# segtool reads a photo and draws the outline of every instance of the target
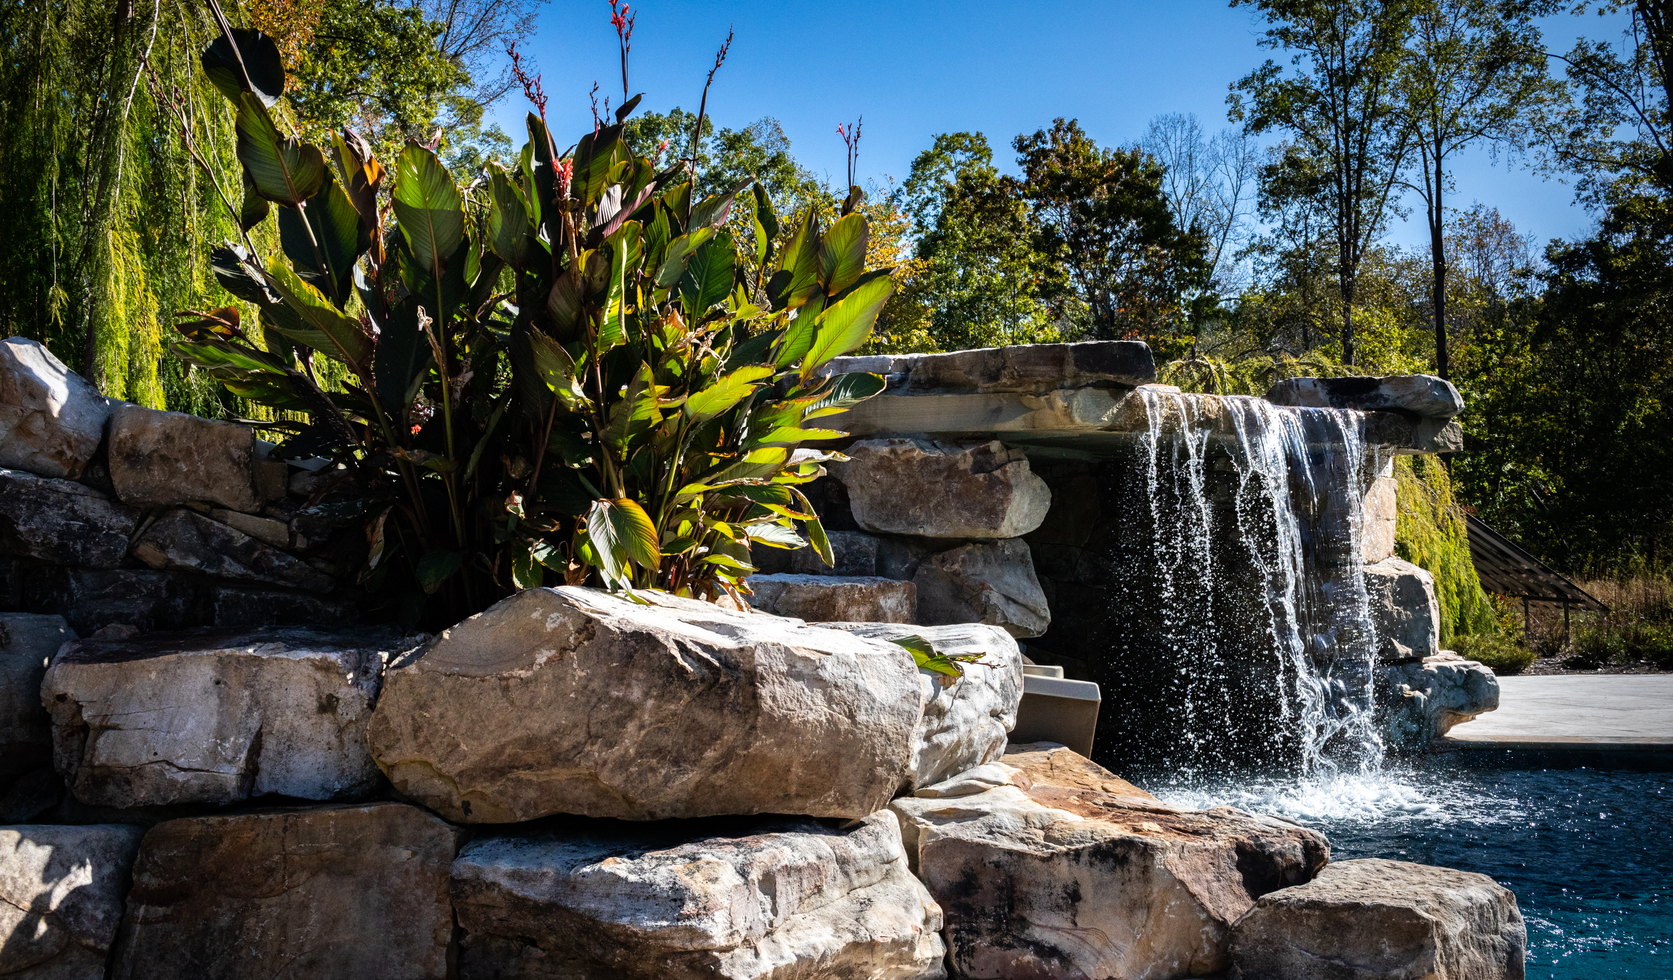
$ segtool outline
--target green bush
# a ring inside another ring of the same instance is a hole
[[[1452,643],[1453,650],[1467,659],[1477,661],[1491,668],[1499,675],[1514,675],[1526,669],[1536,658],[1535,652],[1520,645],[1508,637],[1486,634],[1456,636]]]

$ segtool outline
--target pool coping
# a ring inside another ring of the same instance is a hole
[[[1502,764],[1508,767],[1599,768],[1621,768],[1652,771],[1673,771],[1673,737],[1615,736],[1503,736],[1487,739],[1444,736],[1431,743],[1430,752],[1476,762]]]

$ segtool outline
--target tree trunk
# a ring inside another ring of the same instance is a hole
[[[1353,287],[1351,281],[1345,280],[1342,285],[1343,315],[1342,341],[1343,347],[1343,363],[1347,366],[1354,366],[1356,357],[1355,344],[1355,335],[1352,310],[1353,304]]]
[[[1446,326],[1446,288],[1447,266],[1445,256],[1443,190],[1444,166],[1441,147],[1437,144],[1434,158],[1433,189],[1429,210],[1432,262],[1432,306],[1436,348],[1436,362],[1438,375],[1445,380],[1449,377],[1448,340]]]

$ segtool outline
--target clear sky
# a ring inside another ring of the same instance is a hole
[[[1014,2],[925,0],[918,2],[766,0],[649,0],[633,5],[638,16],[630,67],[632,90],[646,93],[642,109],[697,108],[705,73],[730,26],[736,32],[731,52],[711,91],[708,110],[720,126],[740,127],[766,115],[781,121],[799,161],[838,185],[845,179],[844,147],[834,127],[864,115],[860,178],[904,180],[914,156],[939,132],[974,130],[986,133],[1002,167],[1014,163],[1008,142],[1017,134],[1048,126],[1055,116],[1074,117],[1101,144],[1130,144],[1142,135],[1151,117],[1168,112],[1194,112],[1210,132],[1224,126],[1227,87],[1270,55],[1256,44],[1261,25],[1247,8],[1229,8],[1224,0]],[[524,55],[544,76],[549,120],[560,140],[590,125],[587,93],[595,80],[614,106],[622,101],[617,53],[606,0],[550,0]],[[1463,207],[1477,200],[1496,206],[1521,229],[1544,239],[1584,234],[1593,218],[1574,204],[1571,186],[1473,152],[1458,166],[1452,201]],[[1548,49],[1566,51],[1580,33],[1616,40],[1625,19],[1561,16],[1544,21]],[[522,144],[524,101],[514,93],[496,115],[516,143]],[[1420,211],[1390,236],[1401,245],[1426,241]]]

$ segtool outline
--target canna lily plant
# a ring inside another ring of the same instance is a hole
[[[527,116],[529,141],[515,162],[491,165],[465,188],[457,183],[430,146],[409,142],[390,171],[346,128],[328,151],[288,135],[277,112],[285,81],[273,41],[255,31],[227,29],[202,55],[207,75],[233,103],[244,192],[239,214],[245,240],[212,253],[213,271],[224,288],[259,311],[259,332],[240,323],[238,308],[183,313],[175,352],[240,396],[297,418],[283,451],[336,459],[366,524],[368,550],[360,580],[414,622],[449,623],[517,589],[555,582],[713,598],[746,592],[752,544],[831,552],[824,530],[802,490],[836,454],[806,447],[846,435],[819,424],[884,388],[875,374],[828,375],[829,361],[862,345],[893,288],[890,270],[864,268],[869,230],[854,188],[828,229],[811,210],[782,227],[763,188],[749,182],[698,199],[689,165],[662,170],[630,151],[622,130],[639,97],[561,151],[538,113]],[[276,212],[279,254],[259,255],[249,233]],[[752,228],[752,240],[735,241],[733,227]]]

